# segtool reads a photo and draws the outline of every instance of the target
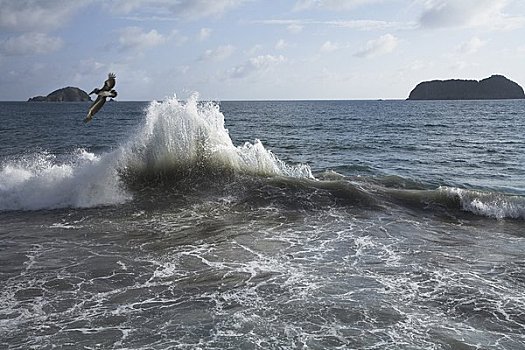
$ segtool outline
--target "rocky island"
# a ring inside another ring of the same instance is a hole
[[[501,75],[493,75],[490,77],[479,81],[473,80],[460,80],[456,79],[450,80],[440,80],[426,81],[418,84],[410,93],[408,100],[467,100],[500,99],[525,99],[524,89],[521,86]]]
[[[46,96],[39,96],[33,97],[28,99],[28,102],[74,102],[91,101],[90,96],[84,91],[76,87],[65,87],[52,92]]]

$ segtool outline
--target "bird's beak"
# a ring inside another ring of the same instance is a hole
[[[96,89],[93,90],[93,91],[88,94],[90,95],[96,93]]]

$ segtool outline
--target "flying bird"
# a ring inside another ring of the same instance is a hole
[[[113,73],[108,73],[108,79],[104,83],[103,87],[100,89],[96,88],[88,95],[96,94],[97,98],[90,107],[87,115],[83,122],[87,123],[90,122],[95,114],[100,110],[106,101],[107,97],[111,97],[113,98],[117,96],[117,92],[113,89],[115,85],[116,81],[115,82],[116,75]]]

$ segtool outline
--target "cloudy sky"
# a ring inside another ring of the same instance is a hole
[[[422,80],[457,78],[480,79],[499,73],[525,86],[525,1],[521,0],[110,0],[0,0],[0,100],[23,100],[36,95],[44,95],[63,86],[76,86],[88,91],[101,84],[109,72],[116,72],[119,100],[142,100],[161,99],[174,94],[183,97],[195,91],[204,99],[226,100],[277,99],[347,99],[406,98],[413,87]]]

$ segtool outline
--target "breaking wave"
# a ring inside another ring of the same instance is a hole
[[[58,161],[56,156],[47,152],[36,153],[5,162],[0,169],[0,210],[26,210],[49,209],[68,207],[78,207],[82,208],[123,203],[132,197],[121,188],[117,172],[115,166],[114,154],[106,154],[99,156],[82,149],[78,149],[63,160]]]
[[[283,205],[304,208],[328,208],[337,205],[365,208],[382,208],[397,204],[410,208],[429,210],[440,210],[444,207],[447,212],[466,212],[485,217],[500,219],[525,219],[525,198],[491,191],[486,192],[450,187],[429,188],[423,184],[392,176],[381,179],[370,177],[349,178],[334,172],[326,172],[314,178],[309,166],[301,164],[291,165],[282,161],[258,140],[235,147],[224,124],[224,116],[216,102],[199,102],[196,94],[185,101],[179,101],[175,96],[162,102],[152,101],[144,112],[144,118],[132,134],[114,150],[97,155],[84,149],[78,149],[70,154],[57,156],[44,151],[3,160],[0,166],[0,210],[35,210],[73,207],[80,208],[122,204],[132,200],[139,190],[158,187],[164,184],[183,190],[200,186],[206,181],[216,188],[244,188],[239,201],[255,205]],[[222,186],[224,180],[232,182],[234,186]]]
[[[502,219],[508,218],[515,219],[525,219],[525,198],[520,196],[513,196],[495,192],[486,192],[462,189],[453,187],[440,187],[439,192],[443,194],[448,198],[458,199],[462,210],[470,212],[474,214],[491,218]]]
[[[305,165],[290,166],[281,161],[258,140],[236,147],[224,126],[224,117],[216,103],[198,103],[198,95],[194,95],[184,102],[179,101],[175,96],[163,102],[151,102],[145,113],[145,119],[129,139],[113,151],[99,155],[80,149],[60,159],[47,152],[40,152],[4,161],[0,166],[0,210],[32,210],[71,207],[91,207],[124,203],[132,198],[130,188],[138,182],[175,181],[197,175],[215,177],[230,173],[239,173],[260,176],[276,176],[313,178],[310,168]]]
[[[132,138],[122,148],[122,173],[129,181],[144,180],[149,182],[155,180],[167,181],[195,175],[214,176],[228,173],[264,176],[281,176],[303,178],[313,178],[310,168],[306,165],[289,165],[280,160],[270,151],[266,149],[259,140],[239,146],[234,145],[227,130],[224,126],[224,115],[220,112],[219,105],[212,102],[198,103],[198,95],[194,94],[187,101],[182,102],[173,97],[163,102],[151,102],[147,109],[145,123]]]
[[[521,220],[525,219],[525,197],[516,195],[512,195],[499,192],[464,189],[456,187],[441,186],[436,189],[408,189],[384,188],[383,193],[385,200],[400,203],[405,206],[426,210],[445,210],[452,213],[459,212],[469,213],[484,217],[496,219],[517,219]]]

